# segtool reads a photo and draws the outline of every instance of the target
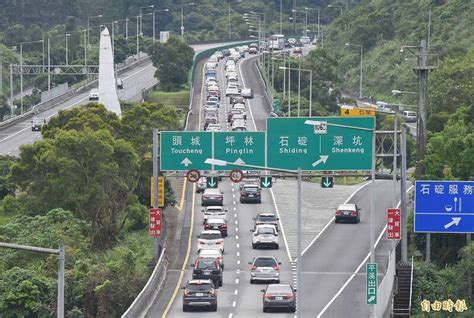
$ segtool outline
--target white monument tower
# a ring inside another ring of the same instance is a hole
[[[105,27],[101,32],[100,42],[99,63],[99,103],[103,104],[110,111],[115,112],[120,118],[121,114],[121,110],[116,88],[116,82],[114,68],[114,59],[110,35],[107,27]]]

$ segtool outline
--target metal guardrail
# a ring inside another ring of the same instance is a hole
[[[389,306],[391,301],[393,297],[394,284],[396,271],[396,246],[388,253],[388,265],[384,276],[378,288],[378,299],[376,307],[376,312],[381,318]]]
[[[127,310],[121,317],[124,318],[130,318],[143,317],[147,313],[153,302],[153,301],[160,291],[162,285],[166,278],[169,263],[165,256],[166,249],[164,247],[160,256],[148,281],[139,294]]]
[[[414,264],[414,256],[412,256],[411,265],[411,271],[410,288],[410,292],[408,313],[410,314],[411,313],[412,301],[413,283]]]

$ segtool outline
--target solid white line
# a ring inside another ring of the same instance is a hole
[[[312,246],[319,238],[323,233],[334,221],[335,217],[333,216],[329,221],[317,235],[303,251],[302,254],[303,256],[307,251],[308,249],[312,247]],[[369,184],[371,183],[369,182],[367,182],[361,186],[354,191],[346,200],[344,203],[345,204],[349,202],[353,197],[358,192],[363,188]]]
[[[252,109],[250,106],[249,100],[247,99],[246,101],[247,107],[249,110],[251,116],[251,120],[253,124],[254,128],[254,131],[257,131],[256,125],[253,114]],[[250,59],[242,60],[242,61],[243,62],[239,63],[239,72],[242,82],[243,86],[246,87],[244,78],[243,74],[241,70],[241,65],[242,65],[244,61],[248,60]]]
[[[339,290],[333,297],[326,305],[323,309],[317,316],[317,318],[320,318],[321,316],[337,298],[343,291],[345,288],[352,280],[360,270],[362,266],[366,263],[369,258],[371,253],[369,252],[357,268]],[[382,237],[386,230],[387,226],[386,224],[380,233],[374,245],[374,251]],[[413,185],[408,188],[406,192],[410,192],[413,187]],[[399,201],[398,205],[397,203],[397,208],[399,207],[401,202]]]
[[[272,189],[270,189],[270,193],[272,197],[272,198],[276,213],[279,219],[279,225],[281,234],[282,234],[286,249],[288,257],[290,262],[294,261],[291,256],[291,255],[288,244],[284,229],[281,219],[279,211],[274,194]]]

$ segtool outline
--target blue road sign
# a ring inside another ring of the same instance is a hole
[[[424,181],[420,180],[416,182],[414,228],[416,232],[439,233],[474,233],[474,181]]]

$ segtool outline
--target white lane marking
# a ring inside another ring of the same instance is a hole
[[[235,220],[235,224],[237,225],[238,224],[238,220]]]
[[[235,284],[239,284],[239,279],[237,279],[239,278],[235,279]]]
[[[284,229],[282,222],[282,218],[280,216],[279,210],[277,205],[273,190],[271,189],[270,188],[270,193],[272,197],[272,198],[276,213],[279,219],[279,225],[281,233],[282,234],[286,249],[288,258],[289,258],[290,263],[291,262],[295,261],[292,259],[288,244]]]
[[[238,242],[236,245],[237,248],[240,248],[240,244]]]
[[[237,215],[238,214],[234,213],[234,217],[237,217]]]
[[[240,256],[240,252],[236,252],[236,254],[239,258]]]
[[[337,298],[344,290],[360,270],[365,263],[366,263],[369,258],[371,253],[369,252],[360,264],[348,279],[338,291],[331,299],[317,316],[317,318],[320,318],[324,313]],[[380,233],[374,245],[374,251],[382,237],[386,230],[387,226],[386,224]],[[414,186],[412,185],[407,189],[407,193],[411,191]],[[401,202],[400,200],[398,204],[397,203],[397,208],[400,206]]]
[[[234,295],[238,295],[238,290],[237,289],[234,291]]]
[[[234,211],[238,210],[236,209],[238,208],[234,207]]]
[[[232,192],[236,191],[235,190],[234,187],[231,188]]]
[[[238,260],[237,261],[237,265],[240,265],[240,262],[242,261]]]
[[[236,301],[233,301],[232,306],[233,307],[237,306],[236,305]]]
[[[324,232],[334,221],[335,217],[333,216],[323,228],[310,243],[303,251],[302,254],[303,256],[312,246],[319,238]],[[361,186],[354,191],[346,200],[344,203],[345,204],[349,202],[360,190],[369,184],[371,183],[369,182],[367,182]]]
[[[237,232],[239,231],[237,226],[235,229],[236,233]]]
[[[253,114],[252,109],[248,100],[247,98],[246,103],[248,108],[251,116],[251,120],[253,124],[254,127],[254,131],[257,131],[256,125]],[[243,74],[241,70],[241,65],[243,64],[244,60],[240,63],[239,64],[239,73],[242,81],[243,87],[246,87],[244,78]],[[248,60],[250,59],[245,59]]]
[[[229,318],[232,318],[233,317],[233,313],[230,313],[229,316]]]
[[[239,238],[238,235],[235,235],[236,240],[240,239]]]
[[[233,201],[233,204],[236,205],[236,201]]]
[[[235,198],[235,194],[233,194],[233,198]]]

